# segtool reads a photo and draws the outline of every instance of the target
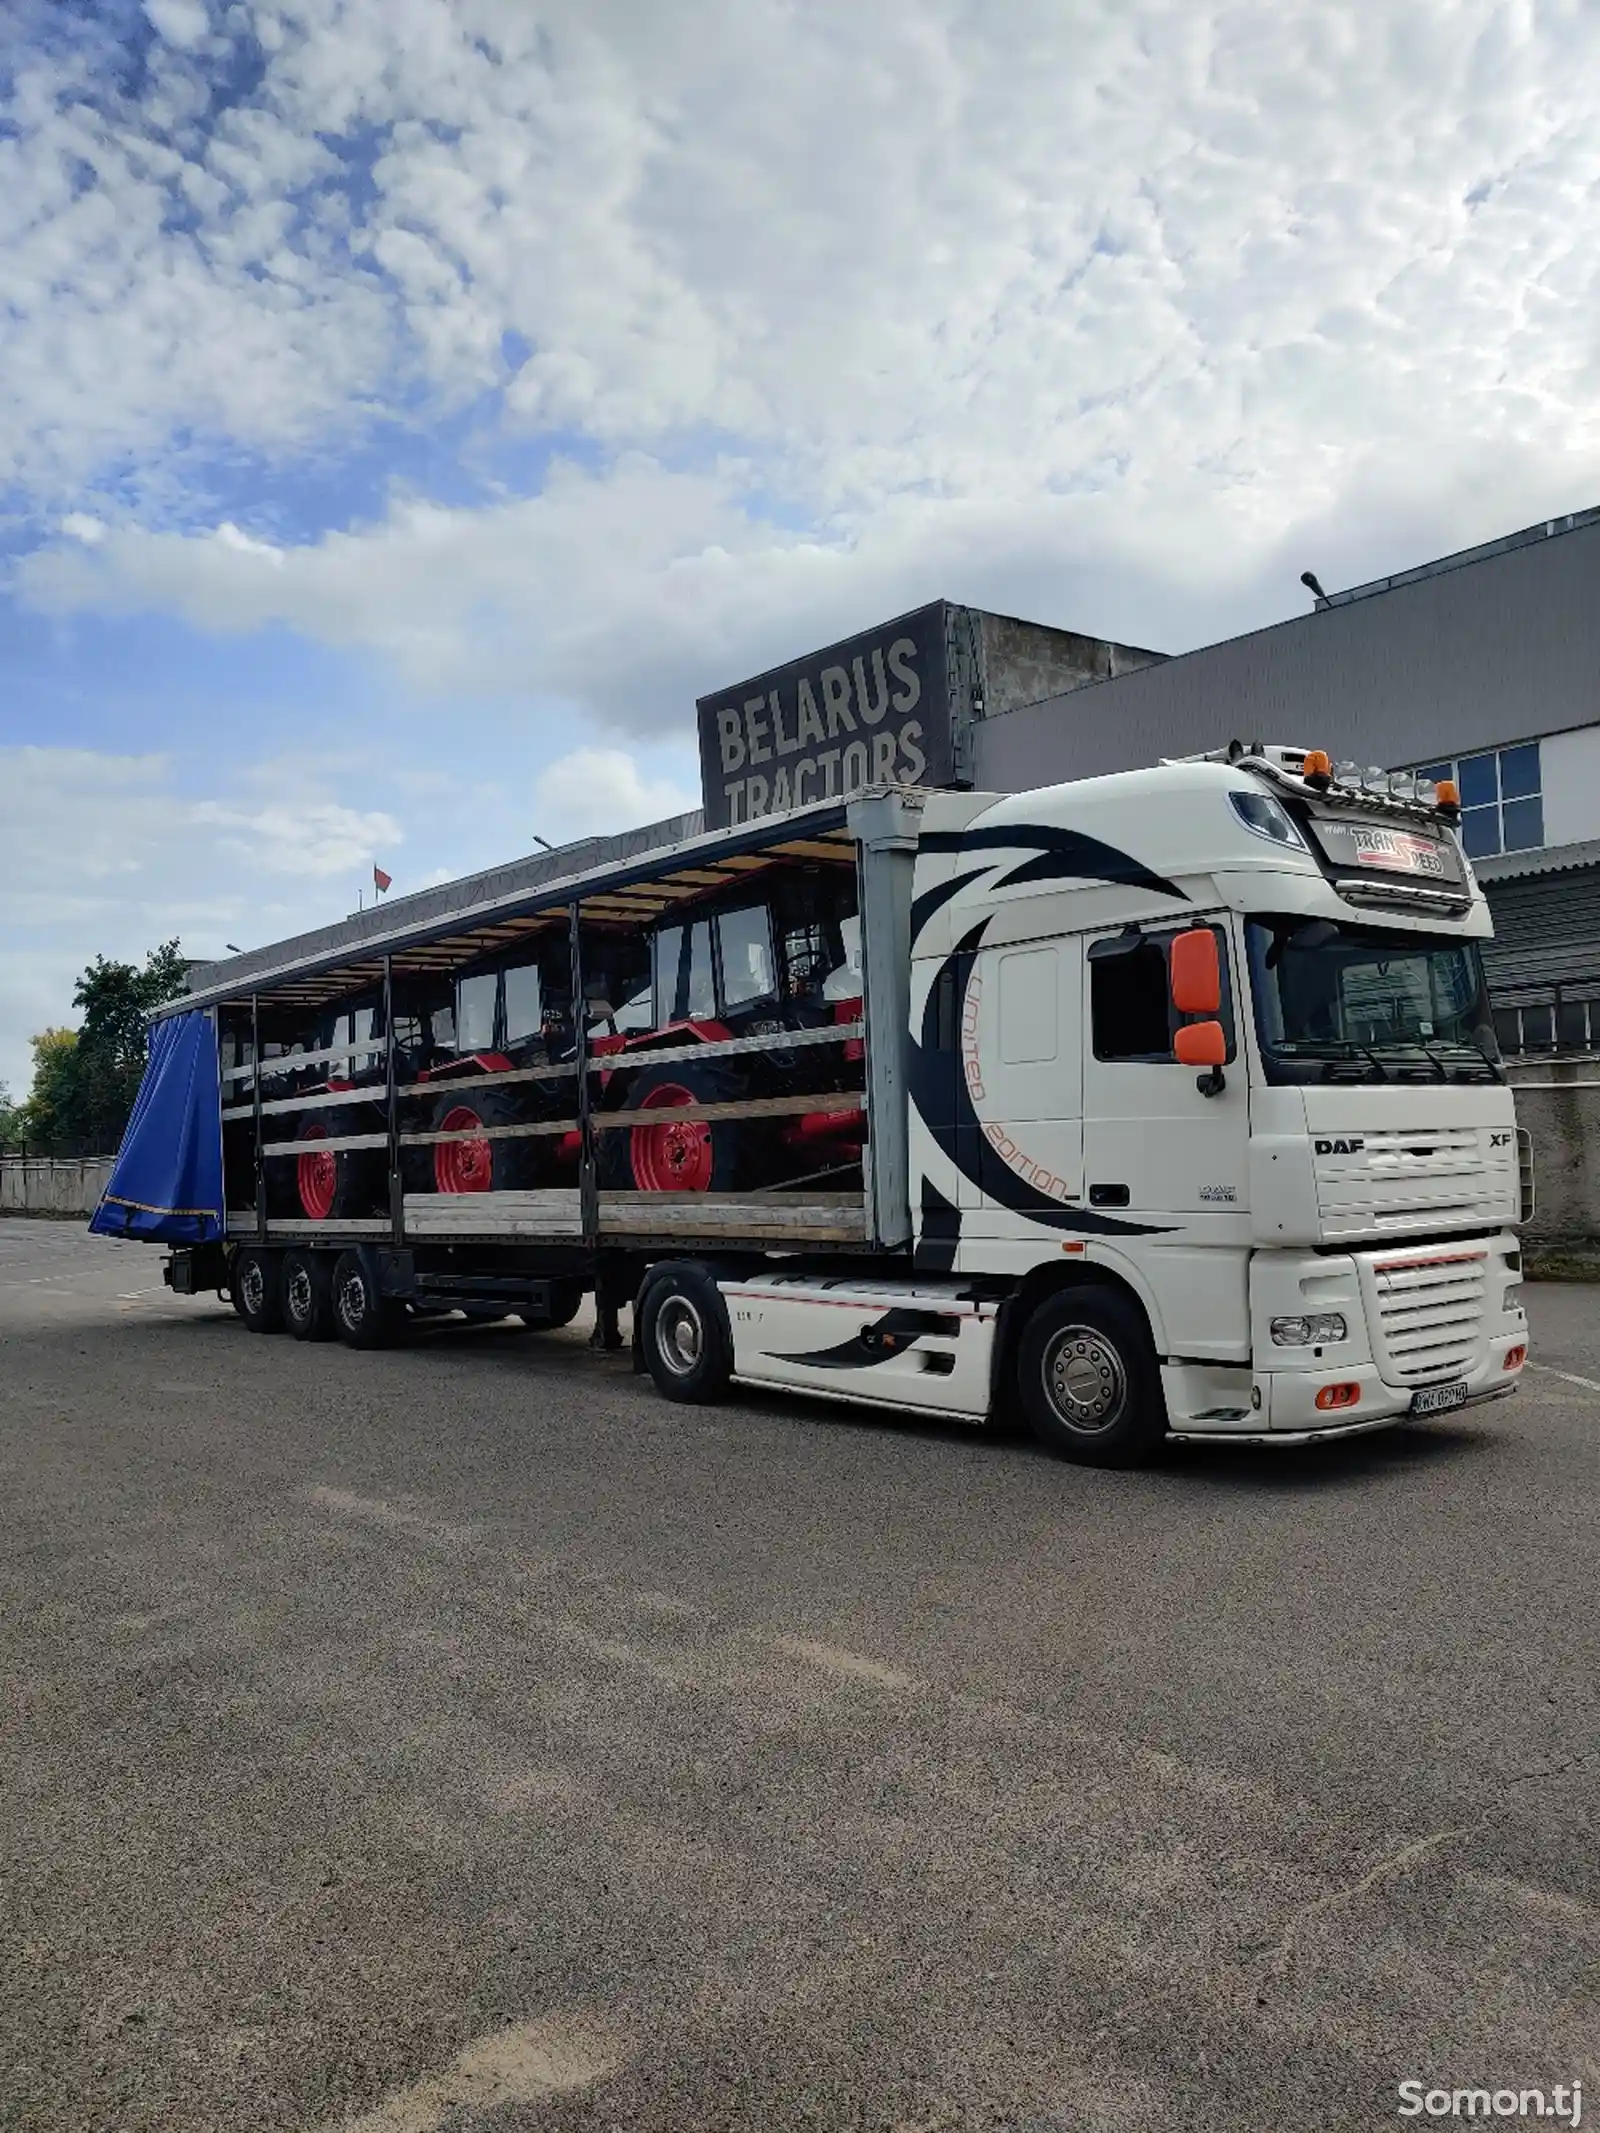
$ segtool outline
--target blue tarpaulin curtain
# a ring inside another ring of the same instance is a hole
[[[151,1031],[149,1060],[107,1188],[88,1227],[97,1234],[178,1243],[203,1243],[223,1237],[223,1189],[219,1070],[215,1026],[207,1012],[194,1011],[157,1022]]]

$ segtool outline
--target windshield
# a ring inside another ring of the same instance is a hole
[[[1478,944],[1313,918],[1282,916],[1250,919],[1247,930],[1258,1035],[1269,1081],[1374,1080],[1484,1081],[1502,1079]]]

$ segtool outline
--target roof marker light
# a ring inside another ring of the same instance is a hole
[[[1333,780],[1333,763],[1328,753],[1320,749],[1312,749],[1307,751],[1303,759],[1302,774],[1305,781],[1316,789],[1325,791]]]
[[[1460,811],[1460,799],[1459,788],[1454,780],[1446,779],[1438,781],[1435,792],[1435,804],[1443,811]]]

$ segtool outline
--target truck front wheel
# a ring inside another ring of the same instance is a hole
[[[1167,1418],[1159,1367],[1147,1326],[1137,1306],[1114,1287],[1084,1284],[1043,1299],[1024,1326],[1018,1346],[1017,1369],[1022,1406],[1035,1436],[1053,1452],[1082,1463],[1110,1466],[1132,1464],[1149,1457],[1167,1434]]]
[[[717,1285],[703,1269],[688,1263],[669,1263],[654,1270],[648,1278],[638,1307],[640,1348],[645,1365],[661,1394],[677,1402],[708,1404],[720,1399],[727,1390],[734,1361],[725,1305]]]

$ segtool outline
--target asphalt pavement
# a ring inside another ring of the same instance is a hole
[[[98,1242],[71,1225],[0,1220],[0,2124],[34,2133],[351,2133],[895,2129],[895,2133],[1107,2133],[1396,2126],[1400,2083],[1502,2089],[1584,2082],[1599,2109],[1600,1289],[1531,1289],[1535,1372],[1512,1402],[1309,1453],[1181,1450],[1134,1474],[1072,1469],[1024,1443],[777,1398],[677,1409],[573,1329],[441,1328],[381,1355],[251,1336],[216,1302],[168,1296],[154,1249]]]

